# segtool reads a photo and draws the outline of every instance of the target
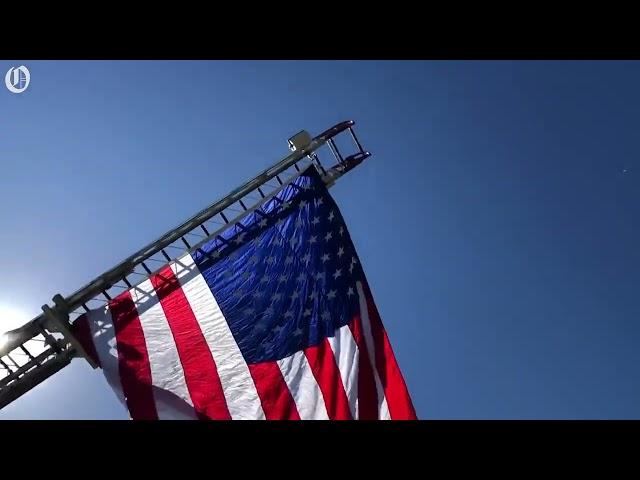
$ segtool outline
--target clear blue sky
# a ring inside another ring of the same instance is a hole
[[[420,418],[427,419],[640,418],[640,182],[640,62],[36,62],[24,61],[31,71],[31,84],[25,94],[10,94],[1,83],[0,248],[4,273],[0,278],[0,306],[22,310],[32,317],[56,293],[67,294],[287,154],[286,139],[303,128],[314,135],[344,119],[354,119],[363,144],[374,155],[331,189],[347,221]],[[0,418],[127,418],[100,374],[79,360],[0,412]],[[0,61],[1,73],[17,63]]]

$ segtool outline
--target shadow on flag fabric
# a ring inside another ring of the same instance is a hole
[[[309,168],[220,235],[206,241],[109,302],[103,309],[89,311],[73,323],[79,340],[101,368],[110,386],[134,419],[230,419],[331,420],[416,419],[415,410],[341,213],[314,167]]]

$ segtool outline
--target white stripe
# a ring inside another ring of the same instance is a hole
[[[104,308],[92,310],[86,313],[86,317],[90,330],[95,349],[104,375],[108,383],[116,395],[117,398],[128,411],[120,379],[119,368],[119,363],[117,349],[117,342],[115,336],[115,331],[111,315],[109,309],[105,306]]]
[[[376,366],[374,345],[366,299],[361,281],[357,281],[356,285],[359,297],[361,318],[363,329],[363,333],[367,347],[368,354],[374,375],[378,399],[379,413],[379,420],[391,420],[390,414],[377,368]]]
[[[283,375],[285,381],[294,399],[301,420],[328,420],[329,418],[326,408],[321,390],[312,372],[311,367],[305,355],[304,351],[298,351],[292,355],[283,359],[276,361]]]
[[[132,288],[130,292],[132,299],[135,304],[145,340],[151,372],[153,391],[157,414],[160,420],[196,420],[197,418],[185,379],[182,365],[169,324],[150,279],[147,279],[136,287]]]
[[[213,356],[229,410],[232,419],[264,419],[265,417],[257,391],[246,362],[230,330],[227,322],[214,296],[205,280],[201,274],[191,255],[185,255],[170,266],[179,282]]]
[[[358,420],[358,411],[357,407],[358,397],[358,367],[359,351],[348,324],[336,330],[334,337],[329,337],[328,340],[335,357],[341,375],[342,381],[349,403],[352,416],[354,420]]]

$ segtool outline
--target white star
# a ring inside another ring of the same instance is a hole
[[[320,198],[316,199],[316,206],[319,206],[323,204],[323,200],[322,197],[318,197]]]
[[[243,242],[244,240],[245,235],[246,237],[246,232],[242,232],[234,239],[234,243],[239,244]]]
[[[325,278],[325,274],[324,272],[320,272],[316,274],[315,277],[316,280],[320,280]]]
[[[357,264],[358,263],[355,257],[352,257],[351,263],[353,264]]]
[[[295,227],[299,228],[302,227],[303,223],[303,222],[301,218],[298,218],[295,223]]]
[[[285,201],[281,206],[281,210],[285,210],[289,208],[291,205],[291,203],[287,201]]]
[[[273,307],[270,306],[265,309],[264,313],[268,315],[272,315],[274,312],[274,311]]]
[[[283,274],[279,276],[278,281],[279,283],[283,283],[287,282],[288,278],[288,276]]]
[[[323,263],[329,260],[330,259],[330,255],[327,253],[325,253],[321,258],[321,259]]]
[[[337,254],[339,258],[344,254],[344,248],[341,246],[338,251]]]
[[[325,236],[324,239],[325,241],[329,241],[332,237],[332,232],[329,231]]]
[[[315,235],[310,237],[309,242],[311,244],[316,243],[317,239],[317,235],[316,237]]]
[[[285,259],[285,265],[289,265],[289,264],[293,263],[293,257],[291,256],[287,256]]]
[[[337,291],[332,289],[328,292],[327,297],[328,299],[332,299],[336,297],[336,295]]]
[[[317,217],[314,217],[311,223],[313,224],[311,225],[316,225],[321,222],[320,221],[319,217],[315,216]]]
[[[295,236],[293,236],[290,240],[289,242],[291,247],[291,249],[295,249],[295,246],[297,242],[297,240]]]
[[[270,256],[266,258],[265,261],[268,264],[274,264],[275,262],[275,258],[274,256]]]
[[[349,268],[349,272],[352,273],[354,268],[354,266],[352,263]]]
[[[344,228],[342,225],[339,230],[339,234],[342,236],[344,232]]]
[[[266,227],[266,226],[268,222],[266,218],[263,218],[259,223],[259,227]]]
[[[299,327],[293,332],[294,336],[301,336],[303,334],[303,330]]]
[[[328,321],[330,318],[330,313],[328,311],[324,311],[321,315],[321,318],[326,321]]]
[[[289,310],[285,312],[284,317],[285,318],[292,318],[294,315],[292,310]]]
[[[302,200],[299,204],[299,209],[303,209],[307,204],[307,201],[306,200]]]
[[[299,282],[301,282],[305,280],[306,279],[306,275],[304,273],[300,273],[296,279]]]
[[[221,254],[219,250],[216,250],[211,254],[212,258],[219,258]]]
[[[334,219],[334,213],[332,210],[329,215],[328,220],[331,221]]]
[[[336,279],[342,275],[341,269],[337,269],[335,273],[333,274],[334,280],[338,280]]]
[[[247,315],[253,314],[255,311],[255,309],[253,308],[246,308],[245,310],[244,308],[244,313]]]
[[[313,300],[314,299],[317,297],[317,293],[314,289],[314,292],[313,290],[309,296],[309,299]]]
[[[307,308],[307,309],[304,310],[303,315],[304,317],[311,316],[312,312],[311,310]]]
[[[281,299],[282,295],[281,293],[276,293],[272,295],[271,298],[272,301],[279,301]]]
[[[255,254],[250,257],[250,263],[253,265],[257,264],[259,260],[259,259],[258,255]]]
[[[309,252],[302,257],[302,259],[305,263],[309,263],[309,262],[311,258],[311,254]]]
[[[283,327],[279,325],[277,325],[277,326],[273,328],[273,331],[277,334],[279,334],[283,329]]]
[[[297,290],[294,290],[290,297],[292,300],[292,301],[298,298],[300,294],[299,293]]]
[[[265,274],[261,277],[260,283],[268,283],[269,281],[269,275]]]
[[[283,226],[285,221],[283,220],[285,219],[280,219],[276,222],[275,226],[279,228]]]
[[[262,297],[263,293],[259,291],[255,291],[252,295],[253,297],[257,299],[258,298]]]
[[[350,285],[347,292],[347,294],[349,297],[353,295],[354,295],[354,291],[352,287]]]

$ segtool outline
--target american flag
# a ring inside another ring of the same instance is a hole
[[[314,167],[310,167],[273,196],[221,234],[207,240],[134,287],[111,300],[103,309],[91,310],[73,323],[78,337],[103,372],[112,388],[133,419],[330,419],[416,419],[415,411],[354,247],[341,214]]]

